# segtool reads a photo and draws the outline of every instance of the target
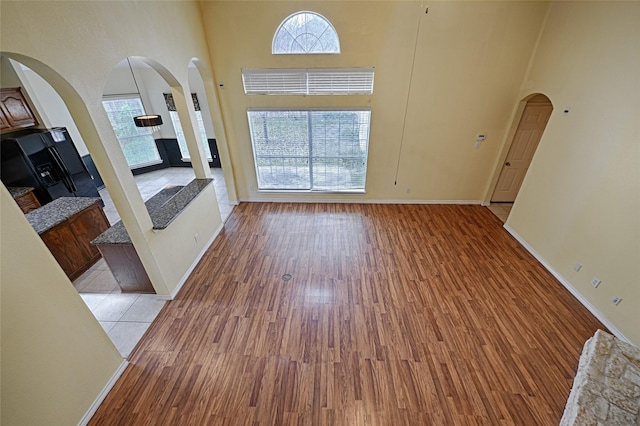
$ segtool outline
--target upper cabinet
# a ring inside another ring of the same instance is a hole
[[[0,130],[4,132],[26,127],[35,126],[38,122],[21,92],[20,88],[2,88],[0,91]]]

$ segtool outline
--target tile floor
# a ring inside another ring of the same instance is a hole
[[[491,211],[504,223],[505,223],[512,209],[513,203],[493,203],[486,207]]]
[[[167,301],[152,294],[135,294],[121,293],[119,287],[105,261],[102,259],[72,283],[80,295],[109,336],[124,358],[126,359]],[[136,183],[144,200],[146,200],[168,185],[185,185],[195,177],[192,168],[169,168],[135,176]],[[221,169],[211,169],[216,193],[223,221],[228,217],[231,211],[223,175]],[[104,212],[112,225],[120,219],[107,190],[103,189],[99,192],[105,203]]]

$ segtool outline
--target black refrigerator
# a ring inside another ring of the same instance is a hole
[[[0,178],[6,187],[34,187],[36,195],[42,205],[60,197],[100,197],[93,179],[82,160],[69,135],[66,128],[55,128],[46,130],[30,129],[0,136]]]

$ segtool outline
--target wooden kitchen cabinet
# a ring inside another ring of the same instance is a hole
[[[32,190],[24,194],[14,198],[16,202],[21,209],[24,214],[28,213],[42,206],[41,205],[37,198]]]
[[[5,115],[4,111],[0,108],[0,131],[10,130],[11,126]]]
[[[109,223],[101,207],[100,202],[96,203],[78,213],[47,231],[41,234],[41,237],[68,277],[73,281],[100,259],[101,255],[98,249],[90,244],[92,240],[109,228]]]
[[[0,91],[0,130],[4,132],[26,127],[34,126],[38,123],[32,111],[22,93],[20,88],[2,88]]]

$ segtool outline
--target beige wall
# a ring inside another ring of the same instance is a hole
[[[636,345],[640,345],[640,8],[639,2],[554,2],[522,96],[535,92],[545,93],[552,101],[555,108],[507,224],[530,245],[538,254],[616,328]],[[589,283],[595,275],[603,281],[597,289]],[[624,298],[617,307],[610,300],[615,295]],[[576,261],[584,265],[578,273],[572,269]],[[567,106],[572,110],[566,117],[561,113]]]
[[[2,425],[72,425],[78,423],[108,381],[123,361],[120,355],[82,300],[44,244],[31,227],[5,188],[0,186],[1,213],[0,270],[2,356],[1,361]]]
[[[108,96],[131,94],[136,94],[139,88],[143,104],[148,113],[156,113],[162,115],[164,123],[153,137],[160,138],[176,138],[176,133],[171,121],[163,94],[170,93],[170,86],[156,71],[137,59],[129,59],[136,79],[134,83],[131,72],[126,61],[115,67],[106,82],[103,95]],[[194,66],[188,69],[188,81],[191,92],[197,94],[200,105],[207,138],[215,138],[210,111],[202,79]],[[138,89],[134,84],[137,83]]]
[[[63,98],[102,176],[157,292],[168,295],[174,290],[221,224],[214,188],[208,188],[165,230],[153,232],[149,217],[101,103],[104,87],[113,67],[128,56],[147,57],[173,86],[188,93],[188,63],[193,58],[201,58],[201,66],[208,67],[209,61],[198,4],[194,2],[19,2],[3,1],[0,19],[0,53],[19,60],[45,78]],[[8,193],[2,187],[2,328],[2,372],[3,424],[73,424],[79,420],[115,371],[119,362],[113,362],[113,346],[50,256],[33,272],[32,252],[39,258],[45,257],[41,240],[28,226],[17,208],[6,208]],[[4,289],[20,289],[19,295],[12,299]],[[14,339],[20,342],[12,351],[6,349]],[[104,354],[84,358],[83,353],[93,354],[94,350]],[[48,315],[55,319],[48,324],[44,320]],[[79,335],[69,335],[69,329],[77,330]],[[17,248],[15,256],[5,248]],[[195,140],[188,140],[190,144],[199,150]],[[200,167],[200,177],[209,170]],[[193,239],[195,233],[199,234],[199,242]]]
[[[73,143],[82,157],[89,154],[88,150],[63,100],[51,86],[35,72],[29,69],[23,69],[22,74],[24,79],[23,82],[27,87],[27,91],[32,99],[36,99],[42,116],[47,116],[46,127],[66,127],[72,139]]]
[[[21,86],[21,82],[16,73],[10,60],[6,57],[0,56],[0,87],[4,88],[19,87]]]
[[[268,194],[249,191],[248,186],[257,186],[246,114],[247,107],[275,106],[280,107],[320,107],[359,106],[372,107],[372,118],[366,195],[346,196],[341,198],[355,200],[430,200],[479,201],[493,170],[493,160],[497,154],[512,106],[516,102],[522,80],[548,6],[547,2],[432,2],[426,15],[419,2],[378,1],[365,3],[355,1],[309,2],[271,1],[222,1],[202,3],[206,31],[217,81],[225,84],[219,92],[234,163],[239,194],[242,199],[282,198],[283,194]],[[375,66],[375,87],[373,96],[244,96],[242,87],[241,67],[357,67]],[[283,19],[301,9],[317,11],[331,21],[341,39],[341,55],[271,55],[271,43],[274,32]],[[473,149],[477,133],[489,135],[480,149]],[[396,166],[401,147],[400,168],[396,186]],[[308,197],[287,195],[283,197],[321,199],[322,195]]]

